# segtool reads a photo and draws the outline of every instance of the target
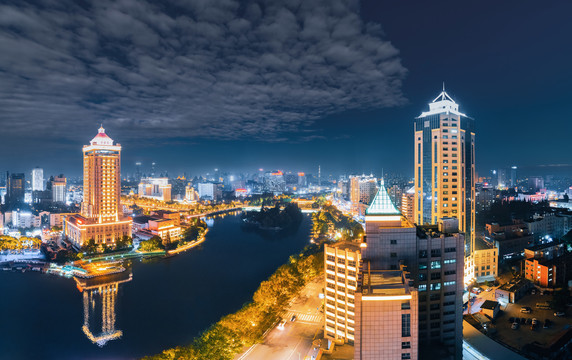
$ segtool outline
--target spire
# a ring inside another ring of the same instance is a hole
[[[384,180],[382,177],[380,187],[378,191],[373,200],[369,206],[366,211],[366,215],[400,215],[401,213],[395,206],[392,201],[385,187]]]
[[[104,130],[102,123],[99,129],[98,128],[98,133],[105,133],[105,128]]]

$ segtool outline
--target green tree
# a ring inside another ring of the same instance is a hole
[[[81,251],[86,253],[88,254],[92,254],[97,253],[97,251],[98,247],[93,238],[91,238],[85,242],[81,249]]]
[[[162,239],[158,236],[154,236],[148,240],[140,242],[139,250],[146,252],[162,250],[164,249],[164,244],[163,246]]]

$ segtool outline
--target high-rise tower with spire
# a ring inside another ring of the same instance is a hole
[[[465,248],[467,256],[474,252],[475,207],[475,131],[474,120],[458,110],[459,106],[447,93],[443,84],[443,90],[429,105],[429,111],[422,112],[415,120],[414,126],[415,160],[415,211],[414,220],[417,225],[436,224],[442,217],[452,217],[459,219],[459,230],[465,233],[466,243]]]
[[[78,249],[89,239],[94,239],[97,244],[105,244],[112,247],[121,236],[131,236],[131,228],[132,222],[130,218],[123,216],[120,200],[121,190],[120,162],[121,158],[121,145],[116,143],[105,133],[105,129],[101,126],[96,136],[90,141],[90,145],[84,145],[83,150],[84,163],[83,170],[83,198],[80,214],[69,217],[66,221],[65,234]]]

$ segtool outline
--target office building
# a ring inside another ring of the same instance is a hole
[[[149,198],[161,201],[171,201],[171,185],[168,178],[142,178],[138,186],[138,196],[140,197]]]
[[[76,248],[81,248],[87,240],[94,239],[96,243],[111,246],[115,244],[116,240],[124,236],[131,236],[132,220],[128,217],[124,217],[120,200],[121,190],[120,164],[121,160],[121,146],[113,141],[105,132],[102,126],[95,137],[90,141],[90,145],[83,145],[83,200],[81,204],[81,213],[66,218],[64,229],[64,233]]]
[[[16,206],[16,205],[24,203],[25,195],[25,174],[21,173],[15,173],[13,174],[7,173],[6,191],[5,203],[11,206]]]
[[[437,224],[438,220],[445,217],[459,218],[459,230],[465,234],[467,255],[473,252],[474,246],[475,212],[475,131],[474,120],[459,111],[459,105],[443,90],[429,105],[429,111],[424,112],[415,119],[414,141],[415,145],[415,223],[419,225],[428,224]]]
[[[491,244],[487,243],[480,239],[476,239],[475,242],[475,251],[470,255],[465,258],[465,285],[467,285],[474,281],[481,283],[487,281],[495,281],[498,274],[498,249]]]
[[[352,209],[352,213],[362,216],[365,210],[370,203],[374,197],[377,191],[377,179],[371,175],[368,176],[364,175],[359,176],[350,176],[350,200]]]
[[[517,166],[513,166],[512,165],[510,174],[511,178],[511,187],[515,187],[518,185],[517,182]]]
[[[66,197],[67,183],[66,179],[63,174],[51,179],[51,183],[52,201],[56,203],[66,203]]]
[[[418,227],[417,251],[418,257],[417,269],[418,273],[415,278],[415,284],[419,292],[419,344],[424,349],[430,349],[439,346],[447,349],[457,359],[462,359],[462,303],[465,255],[463,249],[465,243],[464,234],[458,232],[458,218],[443,218],[438,221],[438,225],[431,225]]]
[[[198,183],[198,192],[200,199],[204,200],[213,201],[219,201],[222,197],[222,185],[215,183]]]
[[[418,359],[418,291],[412,286],[413,282],[407,277],[408,273],[400,270],[373,270],[364,262],[362,277],[355,295],[356,310],[355,323],[356,340],[354,346],[354,360],[369,360]]]
[[[197,191],[192,187],[190,183],[185,187],[185,200],[189,202],[198,202],[200,197]]]
[[[355,337],[355,295],[361,258],[360,249],[358,244],[345,242],[332,245],[325,245],[324,249],[325,253],[325,310],[325,318],[324,331],[325,337],[340,343],[354,343]]]
[[[403,193],[401,201],[401,212],[404,217],[411,223],[415,223],[414,214],[415,188],[413,187]]]
[[[373,269],[380,270],[400,270],[400,264],[404,264],[410,266],[416,263],[416,255],[415,251],[417,240],[416,236],[417,232],[416,227],[406,219],[392,202],[382,179],[380,188],[365,213],[365,227],[367,247],[363,249],[362,254],[364,259],[368,259]]]
[[[528,187],[530,192],[537,192],[541,190],[539,189],[544,189],[544,181],[543,177],[539,176],[533,176],[528,178]]]
[[[32,191],[44,191],[44,184],[43,169],[37,167],[32,170]]]

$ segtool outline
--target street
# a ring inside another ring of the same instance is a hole
[[[321,307],[322,301],[319,296],[323,286],[323,277],[320,276],[309,283],[293,301],[285,312],[283,318],[286,322],[284,329],[280,329],[276,326],[269,330],[262,343],[257,344],[235,357],[235,360],[263,360],[267,359],[286,360],[300,360],[304,358],[312,348],[312,342],[321,333],[323,326],[323,316],[321,312]],[[293,316],[296,316],[295,321],[291,321]]]

